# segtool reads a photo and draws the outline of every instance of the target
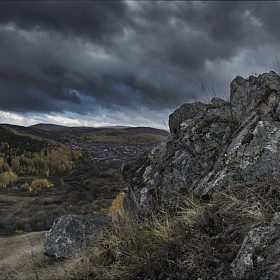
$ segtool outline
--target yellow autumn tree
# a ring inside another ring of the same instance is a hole
[[[111,206],[109,214],[111,218],[112,224],[117,224],[122,216],[123,216],[124,210],[123,205],[123,201],[125,197],[125,196],[124,192],[120,192],[113,201]]]
[[[9,185],[12,184],[14,184],[17,180],[17,175],[11,171],[7,171],[0,174],[0,187],[5,188]]]
[[[47,188],[51,188],[54,187],[54,184],[49,182],[47,179],[34,179],[31,184],[29,188],[29,189],[30,192],[34,191],[38,189],[41,189],[43,187]]]

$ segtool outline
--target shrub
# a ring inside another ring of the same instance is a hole
[[[6,188],[6,186],[13,184],[17,181],[17,175],[11,171],[7,171],[0,174],[0,186],[4,188]]]
[[[29,191],[32,192],[40,190],[44,188],[50,188],[54,187],[54,184],[50,183],[47,179],[34,179],[31,184],[29,188]]]
[[[116,224],[123,215],[124,211],[123,206],[123,202],[125,195],[122,191],[121,193],[119,193],[113,201],[109,211],[109,214],[111,218],[112,224]]]

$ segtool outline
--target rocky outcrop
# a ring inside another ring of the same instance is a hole
[[[234,182],[241,182],[245,181],[256,182],[269,178],[279,181],[280,177],[279,165],[280,149],[279,141],[280,133],[280,78],[274,71],[254,77],[252,76],[247,79],[236,77],[231,83],[230,102],[214,97],[209,105],[199,102],[183,105],[172,114],[169,119],[170,134],[160,145],[153,149],[147,158],[142,160],[142,164],[131,164],[124,169],[124,176],[133,168],[133,176],[130,181],[130,189],[128,193],[128,199],[137,211],[142,211],[146,208],[161,204],[172,207],[180,201],[181,194],[190,191],[201,197],[209,197],[215,192],[230,185]]]
[[[198,102],[183,105],[172,114],[169,119],[170,134],[162,143],[152,150],[148,156],[123,167],[123,173],[126,178],[130,182],[125,205],[134,211],[138,215],[144,214],[149,209],[155,209],[159,207],[177,207],[183,197],[191,192],[203,200],[211,198],[222,190],[230,190],[243,183],[260,184],[267,182],[279,191],[280,179],[280,77],[274,72],[269,72],[256,77],[252,76],[247,79],[236,77],[230,85],[230,98],[228,102],[218,98],[213,98],[209,104]],[[276,256],[280,256],[279,212],[278,205],[275,210],[270,208],[270,212],[277,212],[272,220],[271,217],[260,225],[252,225],[246,234],[237,254],[233,259],[229,270],[233,273],[229,277],[220,279],[278,279],[279,274],[272,276],[272,264],[275,260]],[[270,201],[260,202],[270,204]],[[279,265],[274,263],[278,270]]]
[[[72,215],[68,214],[56,219],[52,227],[46,234],[44,240],[43,249],[44,247],[44,253],[48,256],[56,259],[61,258],[70,258],[81,249],[86,249],[95,240],[101,237],[104,229],[108,228],[108,223],[103,219],[95,219],[91,217],[87,216],[79,215]]]
[[[221,161],[220,155],[225,153],[226,149],[230,142],[231,135],[235,132],[239,125],[239,121],[232,113],[230,103],[226,102],[221,99],[216,98],[209,104],[204,104],[199,102],[191,104],[184,104],[170,116],[169,122],[171,134],[157,147],[153,150],[145,161],[145,165],[135,167],[135,163],[130,164],[136,171],[131,181],[131,190],[129,194],[135,205],[141,210],[147,206],[163,204],[173,206],[177,204],[181,193],[185,193],[193,188],[202,177],[208,175]]]

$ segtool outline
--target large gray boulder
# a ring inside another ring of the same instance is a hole
[[[44,253],[48,256],[56,259],[61,258],[70,258],[81,249],[85,249],[92,244],[93,241],[101,237],[105,229],[108,228],[108,224],[105,219],[97,218],[93,218],[89,216],[79,215],[73,215],[69,214],[61,217],[55,220],[52,227],[45,235],[43,247],[44,249]]]

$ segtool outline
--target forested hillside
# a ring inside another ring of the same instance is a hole
[[[82,157],[81,152],[72,150],[68,147],[51,140],[49,140],[23,133],[4,126],[0,126],[0,185],[4,187],[15,181],[18,175],[36,175],[49,177],[50,175],[61,174],[72,169],[74,166]]]

